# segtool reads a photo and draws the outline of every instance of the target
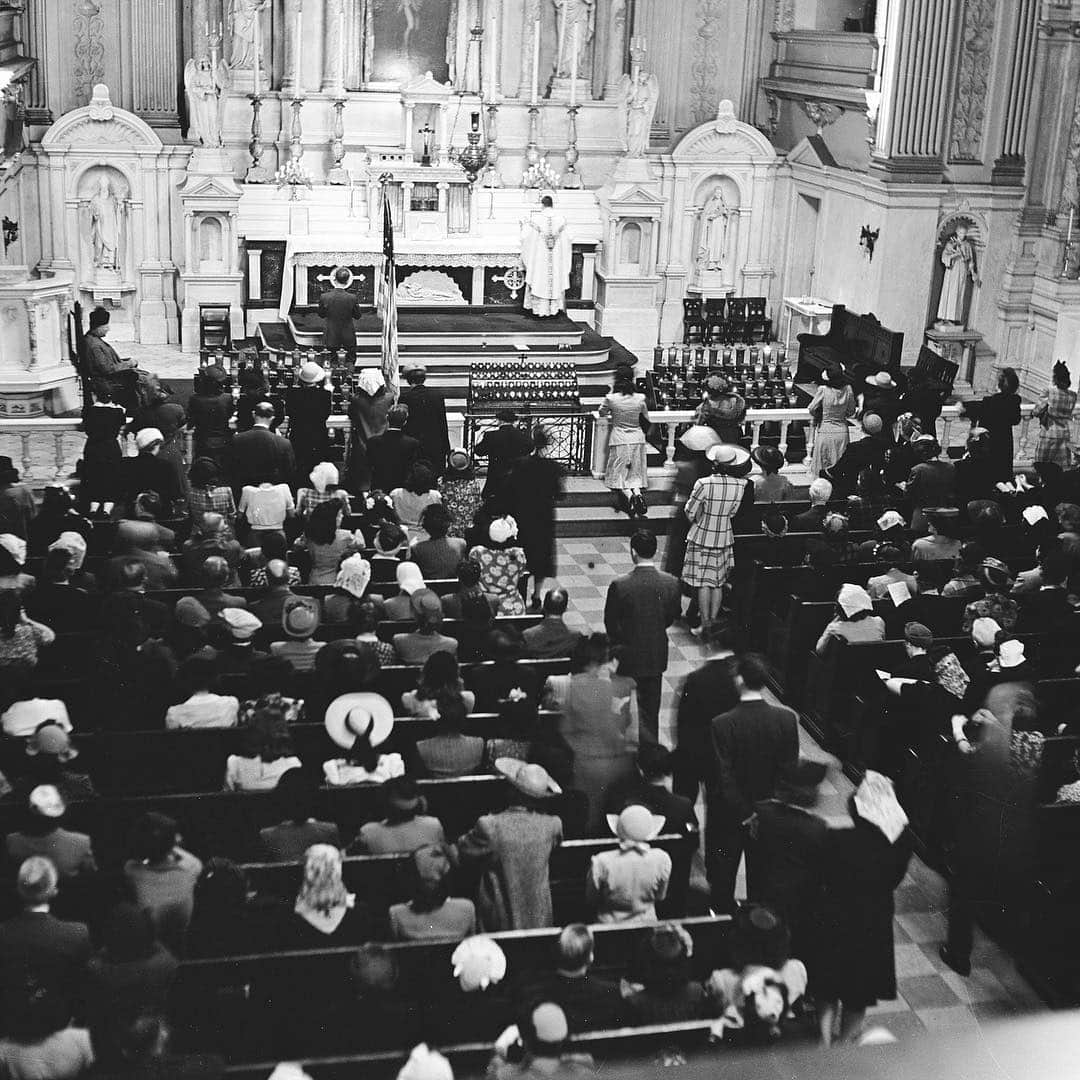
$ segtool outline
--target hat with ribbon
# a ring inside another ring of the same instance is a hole
[[[618,814],[606,814],[608,826],[618,839],[633,846],[646,845],[662,832],[666,820],[664,816],[654,814],[643,805],[629,805]]]
[[[864,381],[869,386],[880,389],[894,389],[897,385],[888,371],[880,371],[875,374],[867,376]]]
[[[320,620],[320,606],[317,598],[310,596],[294,596],[286,597],[282,612],[282,626],[286,634],[292,638],[303,639],[310,638],[318,627]]]

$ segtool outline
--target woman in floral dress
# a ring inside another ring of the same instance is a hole
[[[454,449],[449,454],[447,471],[439,481],[443,503],[450,513],[451,523],[448,535],[456,537],[466,537],[466,531],[472,526],[474,517],[482,502],[481,487],[475,478],[473,457],[462,449]]]
[[[526,606],[518,585],[519,577],[528,568],[524,549],[515,545],[518,533],[517,523],[512,517],[506,516],[492,520],[489,530],[489,543],[485,545],[476,545],[469,552],[469,558],[479,563],[481,567],[481,586],[486,593],[497,596],[499,600],[498,615],[526,615]]]

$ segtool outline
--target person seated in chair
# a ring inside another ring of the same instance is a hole
[[[95,307],[89,315],[89,329],[84,338],[84,345],[87,373],[91,379],[103,379],[109,387],[114,401],[123,405],[128,414],[133,416],[140,406],[140,391],[150,384],[137,370],[137,362],[132,359],[121,359],[117,351],[106,341],[111,315],[105,307]]]

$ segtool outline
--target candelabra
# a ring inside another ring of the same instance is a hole
[[[527,165],[532,169],[539,165],[541,158],[538,139],[539,131],[539,121],[540,109],[536,103],[529,106],[529,136],[525,154]]]
[[[580,107],[572,104],[568,109],[568,143],[566,153],[566,171],[561,180],[561,186],[566,189],[579,189],[583,187],[583,181],[576,168],[579,157],[579,153],[577,149],[577,114]]]
[[[290,159],[298,163],[303,155],[301,114],[304,102],[302,97],[297,96],[292,99],[290,105],[292,117],[290,136]]]
[[[271,174],[268,168],[260,163],[263,155],[261,114],[262,102],[262,97],[257,86],[255,92],[250,96],[252,107],[251,137],[249,143],[249,150],[251,158],[251,163],[246,172],[244,180],[248,183],[267,183],[271,178]]]
[[[344,185],[348,183],[348,174],[344,167],[343,162],[345,152],[344,139],[344,115],[345,101],[344,96],[339,96],[334,102],[334,116],[332,132],[331,149],[333,160],[328,176],[328,183],[335,185]]]
[[[496,103],[490,102],[487,107],[488,120],[487,129],[487,142],[486,146],[487,154],[485,174],[483,182],[483,186],[487,188],[497,188],[502,186],[502,181],[498,169],[499,150],[497,141],[498,135],[498,107]]]

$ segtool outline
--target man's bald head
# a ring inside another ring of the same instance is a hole
[[[547,592],[544,598],[543,609],[545,615],[556,616],[561,616],[565,615],[568,605],[568,594],[565,589],[557,588]]]

